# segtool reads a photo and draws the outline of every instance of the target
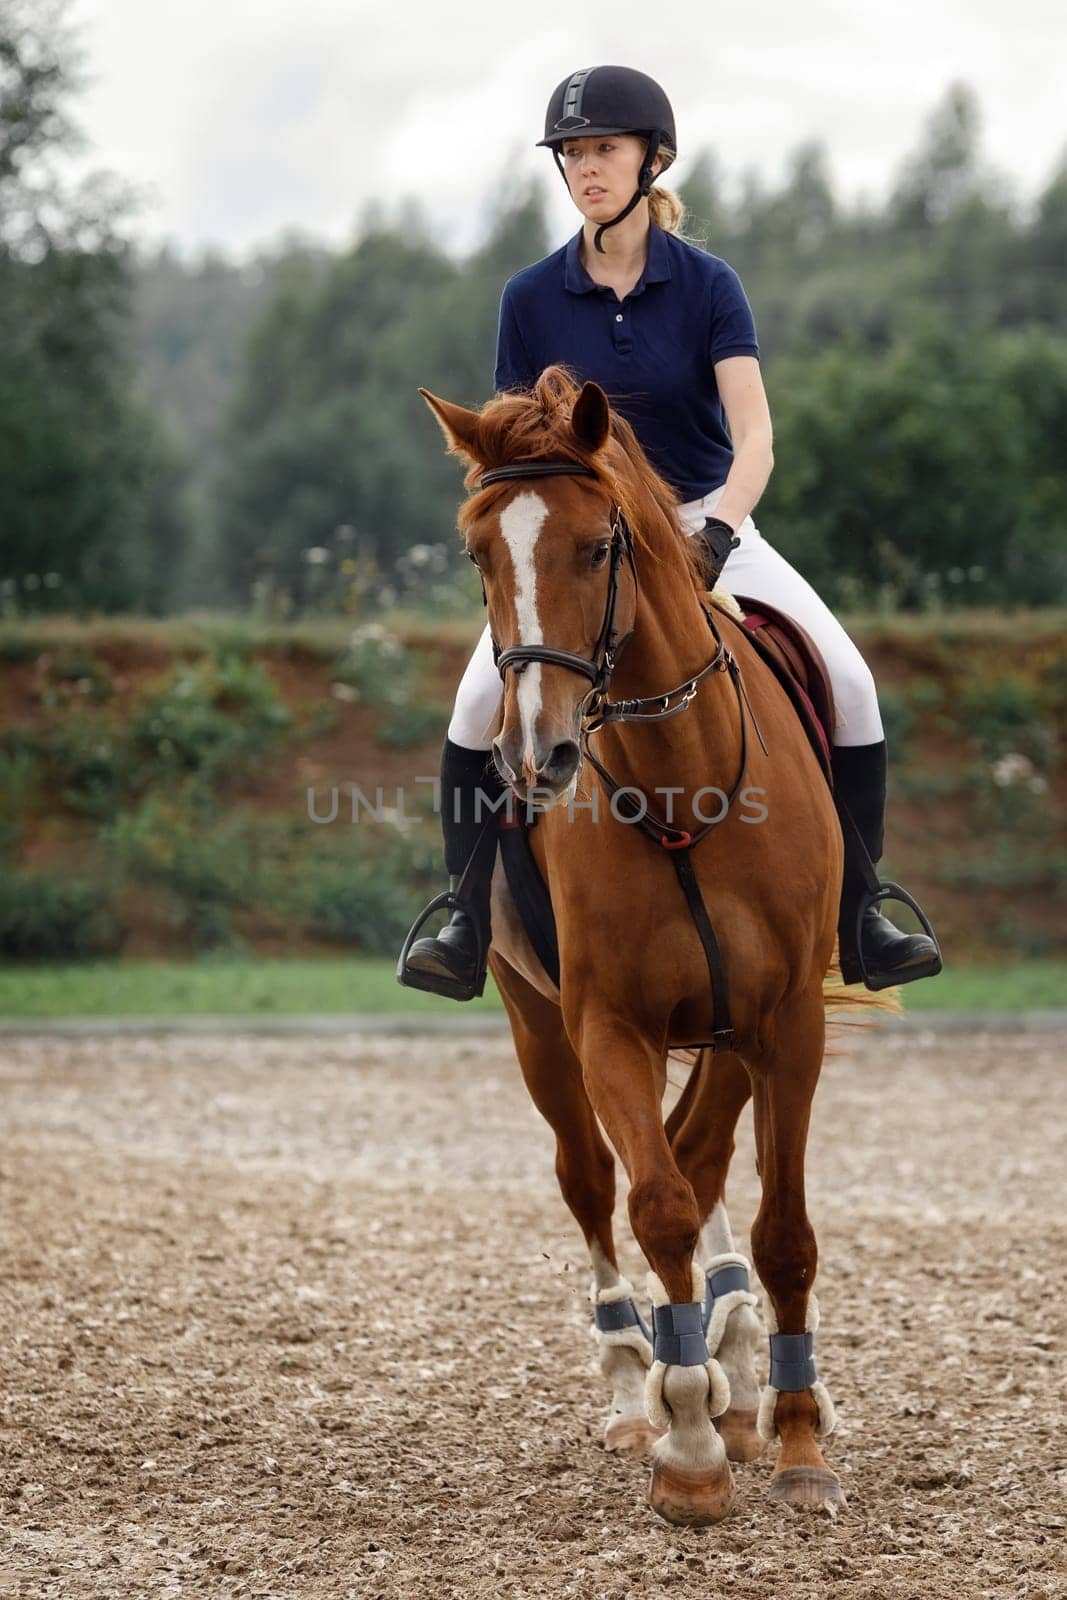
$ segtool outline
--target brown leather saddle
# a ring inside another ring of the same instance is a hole
[[[819,761],[828,783],[833,788],[830,753],[836,717],[832,688],[826,666],[820,651],[805,629],[794,618],[766,603],[739,594],[734,597],[745,614],[744,624],[748,641],[775,673],[790,699]]]

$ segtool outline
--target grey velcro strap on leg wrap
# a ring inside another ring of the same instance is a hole
[[[630,1327],[638,1327],[651,1344],[652,1334],[640,1313],[633,1299],[629,1297],[604,1304],[595,1304],[594,1311],[596,1328],[602,1333],[620,1331]]]
[[[810,1331],[800,1334],[773,1333],[769,1335],[770,1353],[769,1385],[782,1392],[799,1392],[809,1388],[816,1382],[816,1367],[813,1350],[814,1344],[814,1333]]]
[[[709,1358],[702,1317],[703,1307],[701,1302],[682,1302],[653,1307],[653,1326],[654,1330],[653,1359],[668,1365],[692,1366],[704,1365]]]
[[[739,1264],[731,1264],[708,1274],[706,1281],[705,1297],[703,1305],[705,1331],[710,1322],[716,1299],[738,1290],[750,1292],[750,1282],[748,1270]]]

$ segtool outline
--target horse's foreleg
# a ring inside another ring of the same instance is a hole
[[[595,1243],[590,1247],[594,1276],[589,1295],[594,1308],[593,1335],[597,1342],[600,1369],[611,1388],[612,1400],[604,1431],[605,1449],[631,1455],[646,1456],[663,1430],[649,1422],[645,1407],[645,1386],[653,1354],[651,1331],[638,1310],[632,1284],[606,1258]]]
[[[591,1332],[596,1341],[599,1367],[610,1388],[611,1402],[604,1429],[604,1444],[608,1450],[643,1456],[660,1433],[646,1419],[644,1400],[645,1381],[652,1359],[651,1335],[637,1309],[632,1284],[619,1272],[614,1242],[615,1162],[595,1117],[583,1081],[581,1065],[566,1033],[559,1008],[497,957],[492,968],[510,1017],[520,1067],[531,1098],[556,1135],[556,1172],[563,1198],[577,1221],[588,1246],[593,1272],[590,1297],[595,1312]]]
[[[812,1288],[817,1268],[817,1246],[805,1205],[805,1154],[811,1104],[823,1057],[826,1024],[820,995],[775,1016],[776,1033],[783,1042],[760,1059],[752,1058],[755,1128],[763,1195],[751,1236],[755,1261],[770,1302],[770,1379],[760,1401],[758,1425],[763,1438],[778,1441],[778,1455],[768,1493],[770,1498],[797,1505],[844,1504],[844,1493],[822,1454],[819,1442],[834,1429],[833,1407],[824,1386],[817,1381],[813,1349],[818,1310]]]
[[[650,1263],[649,1289],[653,1302],[653,1357],[644,1394],[650,1423],[666,1431],[654,1446],[650,1502],[669,1521],[699,1525],[721,1520],[733,1502],[732,1481],[723,1443],[711,1422],[729,1403],[728,1386],[720,1364],[709,1357],[703,1331],[704,1272],[693,1260],[701,1221],[693,1189],[674,1162],[659,1110],[663,1057],[638,1029],[621,1022],[611,1009],[586,1008],[573,1029],[590,1099],[625,1167],[630,1180],[629,1213],[634,1235]]]
[[[756,1360],[764,1335],[749,1277],[749,1263],[735,1245],[724,1201],[726,1179],[734,1149],[734,1135],[738,1119],[751,1094],[751,1079],[740,1057],[730,1052],[716,1055],[705,1049],[694,1070],[693,1093],[679,1125],[666,1124],[677,1164],[692,1184],[703,1221],[696,1254],[706,1279],[704,1316],[708,1351],[721,1363],[730,1387],[730,1406],[716,1422],[731,1460],[750,1461],[762,1454],[765,1445],[756,1428],[759,1393]]]

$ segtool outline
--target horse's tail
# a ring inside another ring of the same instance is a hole
[[[878,1014],[899,1015],[904,1011],[899,986],[871,992],[862,984],[846,985],[843,980],[836,943],[834,954],[823,981],[823,996],[828,1025],[826,1055],[830,1056],[845,1053],[840,1047],[848,1031],[863,1019],[865,1024],[875,1022]]]

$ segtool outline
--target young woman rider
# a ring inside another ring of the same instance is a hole
[[[501,300],[495,384],[497,392],[530,389],[545,366],[558,362],[599,383],[632,426],[650,461],[678,494],[680,520],[696,533],[710,517],[722,537],[737,533],[740,543],[730,552],[727,588],[788,612],[809,632],[825,658],[840,720],[831,754],[834,780],[874,862],[882,856],[886,783],[886,744],[874,679],[859,650],[814,589],[761,534],[751,517],[772,470],[772,429],[752,313],[739,278],[730,265],[679,237],[684,207],[674,194],[652,183],[676,158],[674,117],[664,90],[644,72],[604,65],[574,73],[556,88],[549,104],[543,145],[551,149],[584,225],[564,247],[509,279]],[[503,694],[487,624],[460,684],[442,756],[442,811],[446,866],[454,892],[488,814],[474,804],[475,791],[496,785],[485,736]],[[489,944],[489,887],[496,851],[482,850],[467,876],[462,907],[437,937],[417,940],[399,977],[405,983],[465,1000],[482,991],[485,967],[478,960],[478,930]],[[862,921],[862,951],[868,975],[903,983],[941,969],[937,946],[927,935],[902,933],[876,906],[868,906]],[[847,860],[842,905],[857,907],[861,884]]]

